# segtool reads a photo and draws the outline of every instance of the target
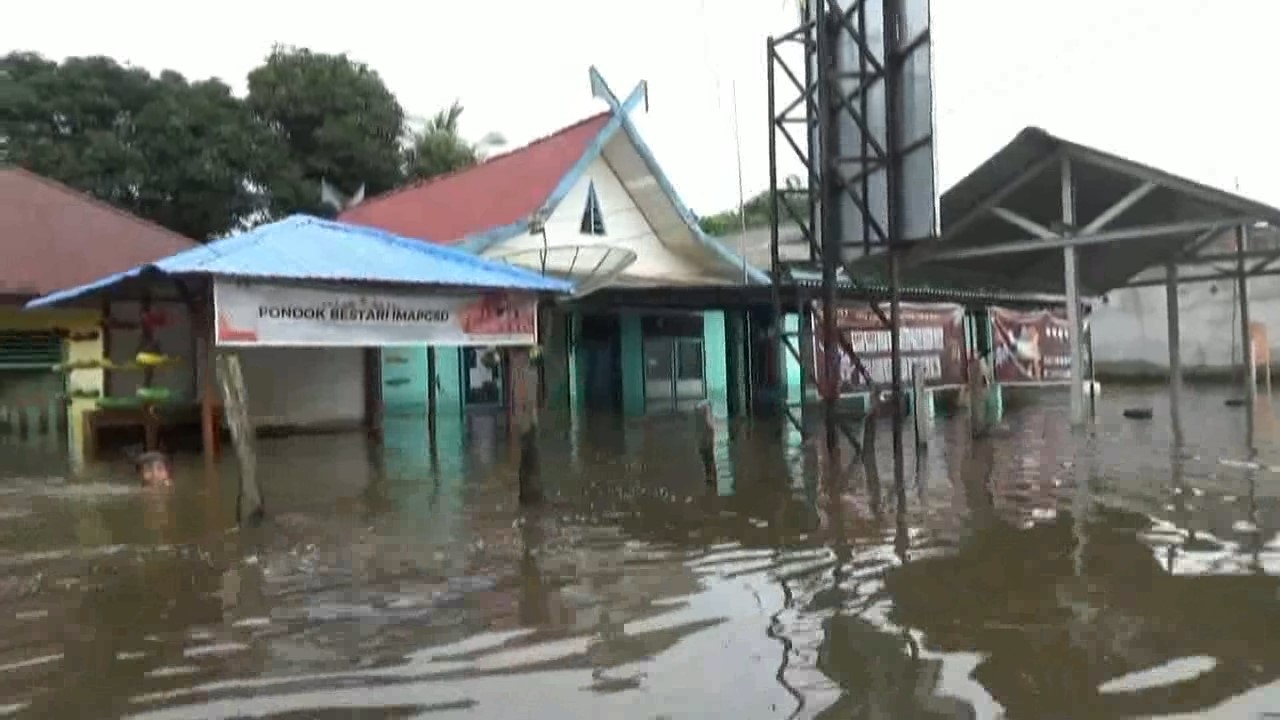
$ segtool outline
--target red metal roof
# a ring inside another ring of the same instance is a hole
[[[558,183],[581,157],[609,120],[611,113],[604,112],[585,119],[520,148],[491,158],[477,165],[453,173],[412,184],[366,201],[342,214],[340,220],[379,228],[397,234],[444,244],[453,244],[471,235],[526,219],[547,200]]]
[[[106,276],[167,257],[195,246],[196,242],[151,222],[134,216],[57,182],[18,168],[0,168],[0,295],[37,296],[90,282]]]

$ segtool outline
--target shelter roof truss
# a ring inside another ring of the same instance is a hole
[[[1168,266],[1175,265],[1179,283],[1215,280],[1238,276],[1240,259],[1246,275],[1280,274],[1280,210],[1095,149],[1057,138],[1031,127],[943,196],[943,233],[939,242],[918,245],[908,253],[907,264],[948,274],[980,273],[1013,290],[1058,294],[1066,292],[1063,249],[1075,248],[1079,258],[1078,280],[1082,294],[1100,295],[1117,288],[1164,284]],[[1240,253],[1237,249],[1237,234],[1265,241]]]

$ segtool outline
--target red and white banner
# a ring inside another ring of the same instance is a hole
[[[995,362],[994,375],[997,382],[1006,385],[1047,385],[1069,383],[1071,376],[1071,364],[1068,322],[1065,309],[1023,311],[997,307],[990,308],[994,338]]]
[[[530,346],[536,343],[537,298],[533,295],[504,293],[454,293],[395,291],[374,291],[346,286],[290,285],[238,280],[214,279],[215,343],[224,346],[296,346],[371,347],[405,345],[485,346]]]

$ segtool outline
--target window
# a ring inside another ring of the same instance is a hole
[[[0,368],[21,369],[47,369],[63,361],[61,337],[51,331],[20,331],[2,330],[0,334]]]
[[[580,229],[582,234],[602,236],[606,234],[599,202],[594,186],[594,182],[590,182],[588,188],[586,204],[583,213]]]

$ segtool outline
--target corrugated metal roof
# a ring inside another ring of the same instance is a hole
[[[37,296],[174,254],[197,245],[195,241],[119,209],[53,180],[19,168],[0,168],[0,295]]]
[[[168,275],[198,275],[304,281],[337,281],[560,293],[572,292],[572,284],[500,262],[483,259],[465,252],[426,243],[374,229],[302,215],[296,215],[235,236],[219,240],[88,284],[50,294],[29,303],[27,307],[57,304],[118,283],[150,269]]]
[[[1077,224],[1081,227],[1098,217],[1147,180],[1157,188],[1112,220],[1103,231],[1113,231],[1245,217],[1280,226],[1280,209],[1107,152],[1057,137],[1039,128],[1029,127],[941,196],[942,242],[920,245],[915,260],[935,266],[942,275],[970,270],[996,278],[998,284],[1011,290],[1065,294],[1062,249],[1052,246],[1019,253],[966,258],[930,259],[931,254],[945,255],[948,251],[1025,241],[1027,249],[1036,248],[1027,231],[986,213],[986,205],[998,199],[1001,206],[1048,228],[1062,217],[1062,194],[1059,158],[1071,159]],[[1181,255],[1202,233],[1190,230],[1184,233],[1085,245],[1078,249],[1078,278],[1084,294],[1101,294],[1124,285],[1149,267],[1161,266]],[[1016,188],[1000,200],[999,196],[1006,188]]]
[[[903,269],[901,276],[903,294],[916,299],[974,302],[989,301],[1056,305],[1062,302],[1062,296],[1049,293],[1035,293],[1013,290],[1002,285],[999,280],[976,272],[926,265],[920,267]],[[881,254],[861,258],[852,263],[854,281],[842,278],[841,287],[855,290],[869,297],[888,296],[888,272],[886,259]],[[745,248],[748,261],[757,267],[767,269],[771,266],[771,227],[748,228],[747,233],[723,236],[719,240],[731,248]],[[785,262],[804,263],[808,258],[808,245],[799,226],[788,223],[779,227],[780,255]],[[815,262],[812,267],[795,267],[791,270],[795,284],[808,288],[819,287],[822,278]]]
[[[527,219],[543,205],[561,180],[581,157],[611,117],[608,111],[589,117],[528,144],[453,173],[421,181],[367,200],[342,214],[340,219],[346,222],[380,228],[414,238],[442,244],[454,244],[472,235]]]

